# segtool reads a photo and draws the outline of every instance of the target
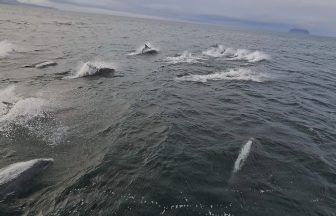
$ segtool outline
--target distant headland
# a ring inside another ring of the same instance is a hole
[[[302,34],[309,35],[310,33],[308,30],[304,29],[296,28],[292,28],[294,29],[290,29],[289,32],[291,33]]]

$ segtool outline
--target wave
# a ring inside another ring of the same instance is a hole
[[[210,74],[202,75],[187,75],[175,78],[176,81],[183,81],[202,82],[206,82],[210,80],[234,80],[259,82],[263,82],[265,79],[267,77],[260,73],[256,73],[253,71],[249,69],[245,69],[241,68],[242,69],[232,69],[226,72],[222,72]]]
[[[253,141],[251,138],[242,148],[235,162],[233,170],[233,173],[237,173],[243,166],[250,153],[253,142]]]
[[[168,57],[164,60],[168,63],[171,64],[188,63],[199,63],[200,61],[205,59],[199,56],[195,56],[191,53],[187,51],[184,51],[181,55],[173,57]]]
[[[140,55],[151,54],[156,54],[160,51],[159,48],[158,48],[154,46],[149,42],[148,42],[143,45],[142,45],[135,50],[135,51],[128,54],[130,56]],[[146,45],[151,48],[147,49],[146,49]]]
[[[85,77],[89,76],[102,75],[111,73],[115,71],[115,65],[111,63],[108,63],[100,61],[94,61],[92,62],[87,62],[82,65],[77,71],[75,74],[67,77],[65,78],[71,79]]]
[[[15,51],[15,46],[13,44],[6,40],[2,40],[4,41],[0,41],[0,58],[7,57],[10,53]]]
[[[238,60],[247,61],[251,63],[258,62],[266,60],[270,60],[270,56],[267,54],[260,51],[252,51],[245,49],[240,49],[226,48],[221,45],[217,45],[219,46],[213,47],[205,51],[203,51],[203,54],[212,57],[219,58],[223,57],[227,60]]]

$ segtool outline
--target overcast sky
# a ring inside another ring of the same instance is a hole
[[[107,9],[116,11],[160,17],[187,19],[190,17],[207,17],[206,21],[211,22],[211,17],[223,17],[256,22],[284,24],[288,26],[306,28],[318,34],[336,35],[336,0],[94,0],[18,0],[18,2],[35,4],[55,7],[88,11],[97,11],[103,12]]]

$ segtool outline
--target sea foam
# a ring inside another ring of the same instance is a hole
[[[242,68],[240,69],[229,69],[231,70],[225,72],[221,72],[203,75],[187,75],[180,77],[175,78],[176,81],[182,81],[201,82],[205,82],[214,80],[230,80],[245,81],[262,82],[266,80],[266,76],[260,73],[257,73],[249,69]]]
[[[245,49],[240,49],[226,48],[221,45],[217,45],[219,46],[213,47],[203,52],[204,55],[216,58],[225,58],[225,60],[235,60],[246,61],[251,63],[258,62],[266,60],[270,60],[270,56],[267,54],[260,51],[252,51]]]
[[[4,41],[0,41],[0,58],[2,58],[7,57],[10,53],[15,51],[15,46],[13,44],[6,40],[2,40]]]
[[[233,170],[233,173],[237,173],[243,166],[250,153],[252,145],[253,145],[253,141],[251,138],[242,148],[235,162]]]

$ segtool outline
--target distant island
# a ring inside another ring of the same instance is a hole
[[[296,28],[294,28],[289,31],[291,33],[302,34],[309,35],[310,34],[308,30],[304,29]]]

